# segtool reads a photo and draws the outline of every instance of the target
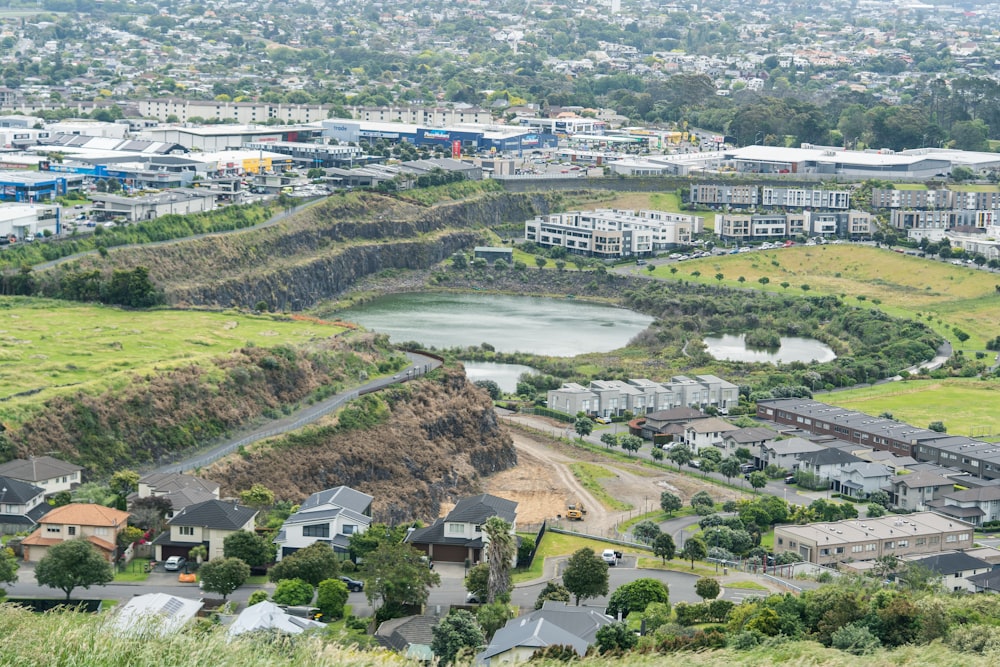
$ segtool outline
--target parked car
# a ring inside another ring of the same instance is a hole
[[[745,463],[740,465],[740,471],[745,474],[749,474],[755,470],[755,466],[749,463]]]
[[[610,566],[615,566],[617,563],[617,555],[615,551],[611,549],[605,549],[602,553],[602,560]]]
[[[339,578],[347,587],[350,592],[362,592],[364,588],[364,581],[356,580],[346,576],[340,576]]]
[[[697,460],[692,460],[687,464],[691,467],[696,469],[700,469],[700,462]]]
[[[477,604],[481,602],[478,595],[472,592],[468,592],[466,596],[466,604]]]
[[[186,564],[186,558],[179,556],[171,556],[164,562],[164,569],[168,571],[178,571],[184,568]]]
[[[593,420],[597,423],[606,425],[612,423],[610,419],[605,417],[597,417]]]
[[[794,475],[790,475],[785,477],[784,482],[786,484],[795,484],[796,482],[796,478]]]

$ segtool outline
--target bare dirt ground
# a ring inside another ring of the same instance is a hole
[[[708,490],[718,501],[739,497],[738,493],[688,476],[610,459],[546,436],[517,428],[516,422],[528,423],[534,427],[547,425],[536,417],[526,418],[519,416],[503,419],[514,426],[510,433],[518,453],[518,466],[487,478],[484,484],[486,491],[518,502],[518,525],[536,524],[565,515],[567,503],[583,502],[588,511],[580,529],[592,534],[613,534],[618,524],[646,511],[653,511],[658,507],[660,494],[664,491],[671,491],[686,501],[700,490]],[[600,479],[600,484],[610,496],[633,507],[629,511],[612,510],[603,506],[580,484],[568,466],[579,461],[592,462],[608,470],[613,476]]]

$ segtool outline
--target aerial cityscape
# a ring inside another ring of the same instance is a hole
[[[705,2],[468,0],[449,2],[135,2],[119,0],[13,0],[0,10],[0,606],[2,664],[337,665],[663,664],[996,665],[1000,652],[1000,307],[1000,3],[709,1]]]

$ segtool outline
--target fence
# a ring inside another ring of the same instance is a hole
[[[517,566],[521,568],[529,568],[532,564],[538,549],[538,547],[547,529],[547,522],[543,521],[536,535],[534,545],[529,555],[525,559],[521,560],[519,559]]]
[[[760,575],[765,579],[779,586],[796,593],[802,593],[803,589],[800,587],[785,580],[765,573]]]
[[[640,549],[649,550],[649,546],[644,544],[621,539],[587,533],[557,526],[551,526],[547,529],[554,533],[570,535],[574,535],[622,546]]]

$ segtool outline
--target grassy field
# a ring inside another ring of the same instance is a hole
[[[130,375],[164,370],[221,355],[249,344],[267,347],[283,344],[304,344],[316,338],[325,338],[343,331],[342,327],[310,321],[284,321],[274,316],[175,310],[129,311],[114,308],[35,299],[3,297],[0,301],[0,400],[4,401],[0,421],[16,420],[20,408],[28,403],[35,404],[60,392],[95,391],[123,384]]]
[[[873,300],[879,300],[878,307],[892,315],[924,319],[939,332],[956,342],[957,349],[982,350],[988,339],[1000,334],[1000,294],[996,290],[1000,277],[983,271],[905,255],[869,246],[827,244],[813,247],[803,246],[699,259],[657,268],[654,275],[666,279],[681,279],[711,284],[803,293],[802,285],[809,285],[808,294],[840,295],[862,305],[873,306]],[[959,346],[954,339],[953,326],[970,334],[970,340]],[[766,277],[769,282],[763,286],[757,281]],[[714,276],[722,273],[722,281]]]
[[[897,420],[924,427],[932,421],[943,420],[950,433],[981,438],[1000,436],[1000,416],[995,408],[1000,404],[1000,382],[953,378],[945,380],[911,380],[822,395],[819,399],[831,404],[876,415],[888,411]]]
[[[617,475],[608,469],[596,464],[579,462],[568,465],[574,475],[589,492],[607,509],[617,511],[627,511],[633,509],[633,505],[621,501],[611,496],[600,483],[600,479],[613,478]]]
[[[546,531],[532,564],[530,568],[516,570],[512,575],[512,579],[515,584],[536,579],[542,576],[544,559],[552,557],[568,556],[583,548],[589,548],[599,555],[603,550],[614,546],[610,543],[579,536]],[[633,548],[627,548],[626,553],[650,554],[649,550],[641,550]],[[613,547],[619,549],[622,547]]]

